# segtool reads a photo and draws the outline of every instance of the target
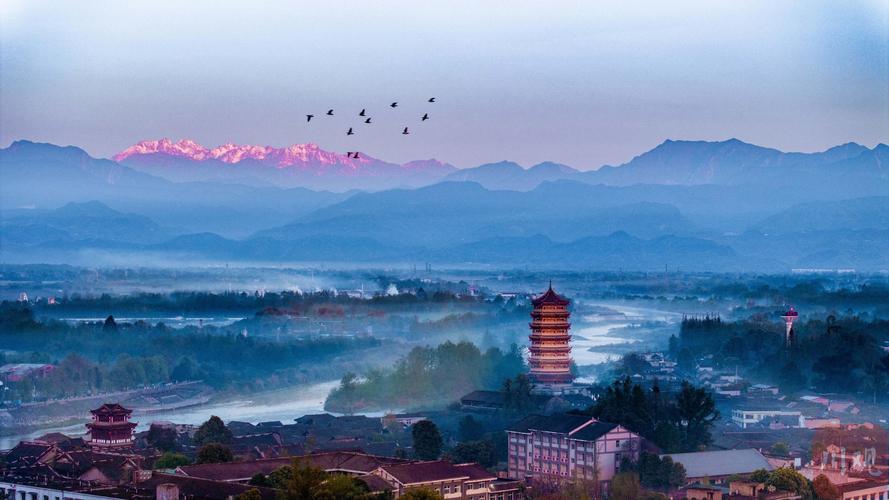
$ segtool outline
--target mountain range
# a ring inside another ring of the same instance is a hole
[[[395,165],[368,156],[357,160],[307,144],[280,148],[224,145],[210,150],[192,141],[142,141],[109,160],[93,158],[79,148],[19,141],[0,151],[0,259],[4,262],[106,262],[114,256],[136,264],[158,258],[178,263],[236,261],[264,263],[305,262],[377,263],[426,262],[499,267],[532,264],[538,267],[659,270],[666,266],[683,269],[779,271],[797,267],[823,267],[889,270],[889,147],[846,144],[817,154],[786,153],[733,140],[719,142],[668,141],[622,165],[586,172],[548,161],[526,169],[509,160],[461,170],[434,160]],[[336,188],[318,191],[319,184]]]
[[[282,148],[266,146],[226,144],[210,149],[188,139],[173,142],[166,139],[139,142],[114,156],[115,161],[140,171],[175,181],[212,181],[247,184],[257,186],[299,187],[337,191],[355,189],[376,190],[402,186],[408,187],[426,185],[440,180],[457,169],[451,165],[433,159],[412,161],[402,165],[386,162],[359,152],[358,157],[326,151],[313,144],[296,144]]]

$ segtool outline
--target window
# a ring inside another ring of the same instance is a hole
[[[450,492],[450,485],[445,485],[442,487],[444,495],[445,494],[449,494]]]

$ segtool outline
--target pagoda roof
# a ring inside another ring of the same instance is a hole
[[[132,413],[132,410],[126,408],[117,403],[107,403],[96,409],[89,411],[93,414],[121,414],[128,415]]]
[[[553,289],[551,282],[548,290],[543,294],[533,299],[532,302],[534,306],[555,304],[556,305],[567,306],[571,301],[557,294]]]

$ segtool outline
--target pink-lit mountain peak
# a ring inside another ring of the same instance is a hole
[[[293,165],[318,164],[337,164],[355,166],[372,161],[372,158],[360,157],[358,159],[350,158],[345,155],[327,151],[312,143],[291,145],[283,148],[276,148],[271,146],[243,145],[228,143],[209,149],[190,139],[183,139],[176,143],[166,138],[158,140],[143,140],[112,157],[116,161],[122,161],[132,156],[140,155],[161,154],[189,159],[195,161],[216,160],[232,164],[238,163],[244,160],[254,160],[272,164],[279,167],[285,167]]]

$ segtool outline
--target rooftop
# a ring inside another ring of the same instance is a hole
[[[682,463],[686,470],[687,477],[692,478],[719,476],[750,473],[758,469],[774,470],[774,468],[762,454],[755,449],[741,449],[737,450],[727,450],[669,454],[661,455],[661,457],[670,456],[674,462]]]
[[[557,294],[553,289],[551,282],[548,290],[543,294],[531,300],[534,306],[547,305],[554,305],[567,306],[570,302],[569,300]]]

